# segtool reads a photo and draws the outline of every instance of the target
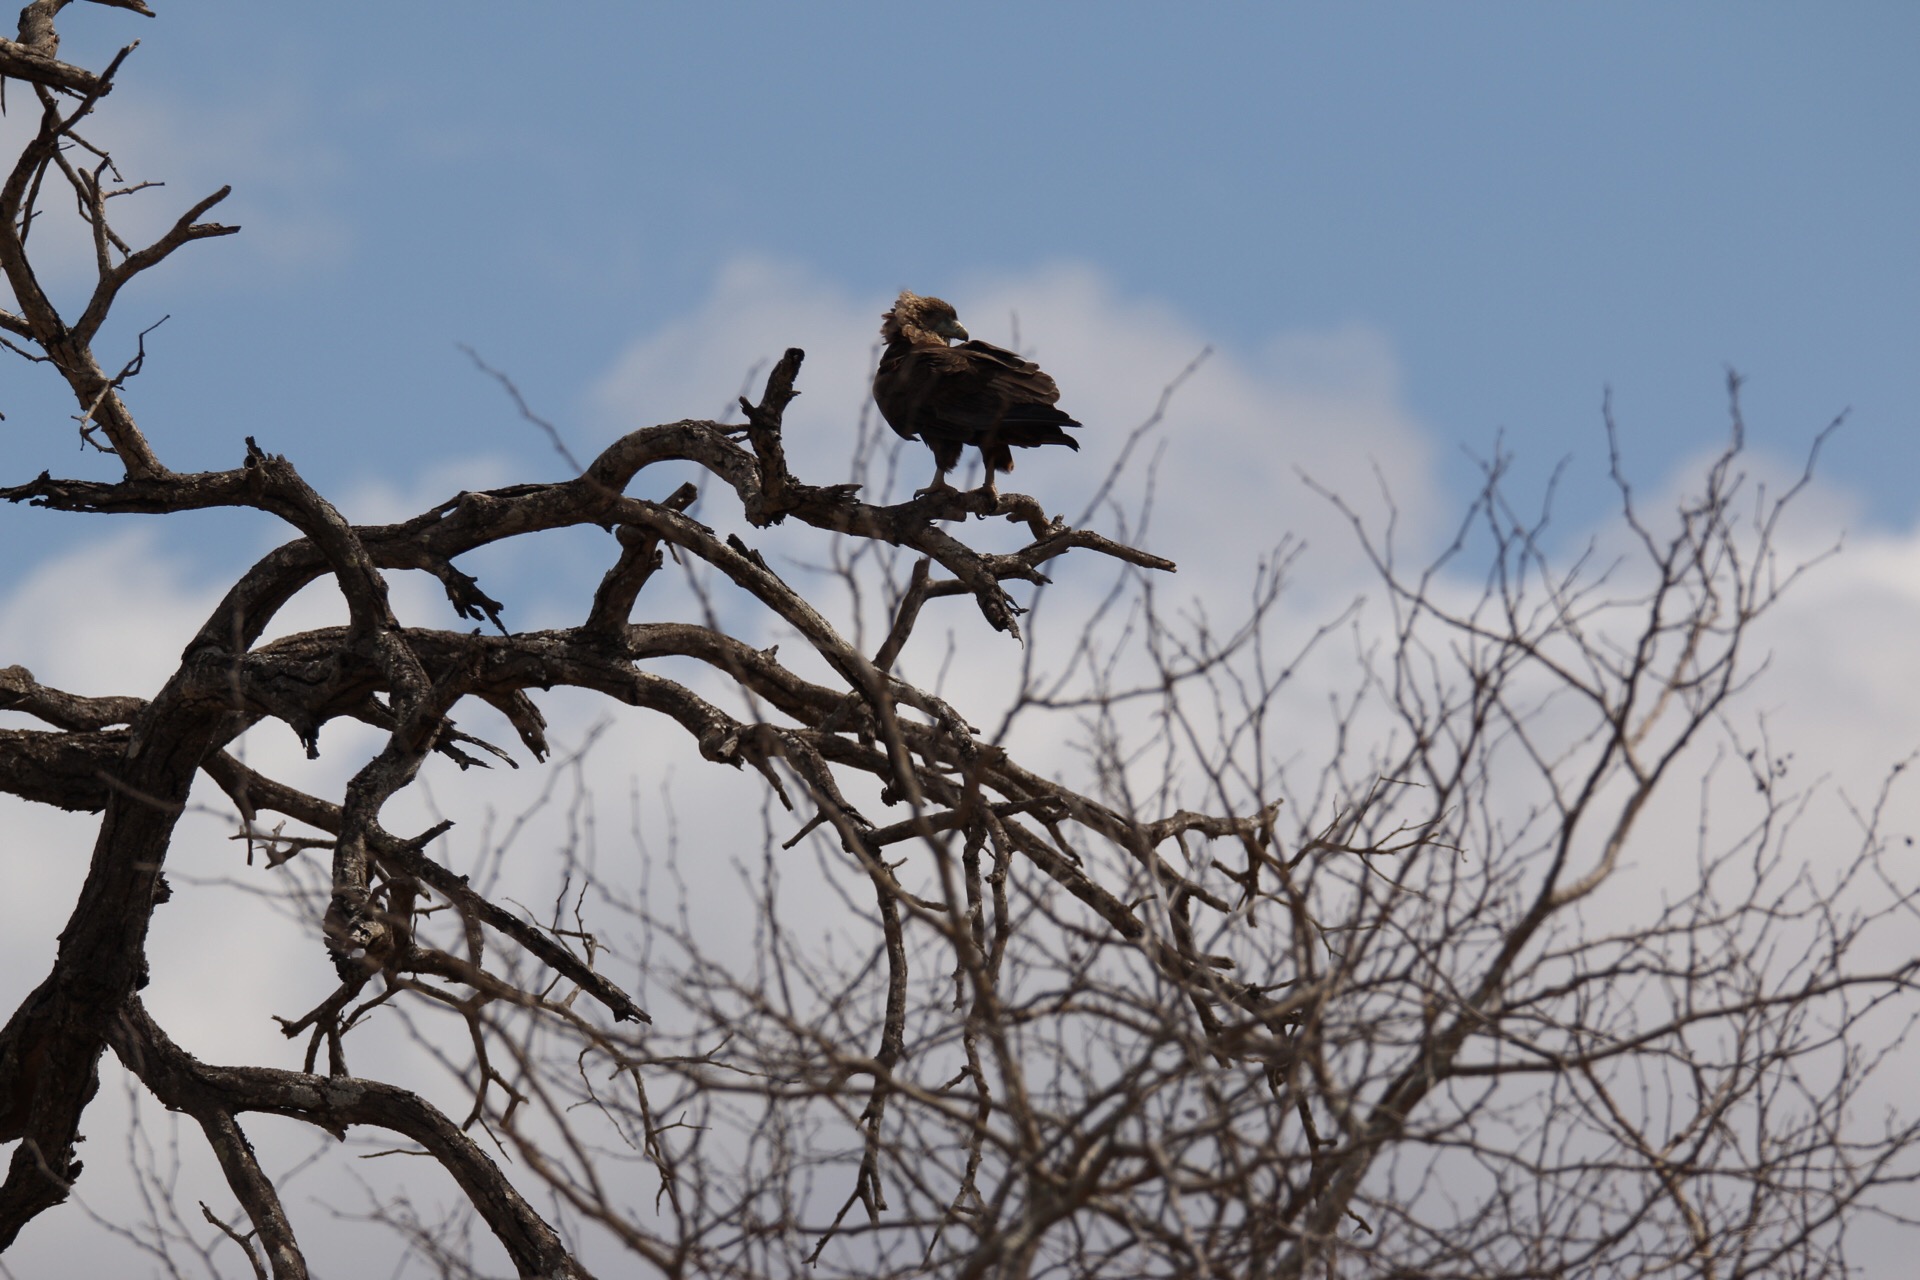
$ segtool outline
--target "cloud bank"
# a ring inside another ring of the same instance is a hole
[[[1009,484],[1074,517],[1089,503],[1135,427],[1152,418],[1166,388],[1211,346],[1136,449],[1136,463],[1094,523],[1134,527],[1152,493],[1144,545],[1182,566],[1159,590],[1225,616],[1243,607],[1255,563],[1287,536],[1308,546],[1296,570],[1297,626],[1308,629],[1372,582],[1345,518],[1300,477],[1344,496],[1379,528],[1391,506],[1406,544],[1430,547],[1464,497],[1437,489],[1438,442],[1406,402],[1388,337],[1362,327],[1278,334],[1235,348],[1159,302],[1128,297],[1091,268],[1067,265],[1027,275],[906,284],[950,298],[973,333],[1038,358],[1063,387],[1063,405],[1087,424],[1078,456],[1055,450],[1024,458]],[[506,882],[530,902],[550,901],[555,850],[587,851],[605,875],[629,886],[660,870],[653,861],[670,837],[681,842],[692,926],[722,952],[738,946],[740,875],[753,874],[765,834],[790,835],[790,816],[766,818],[759,780],[705,765],[681,732],[588,698],[544,698],[558,744],[600,743],[571,774],[552,765],[462,774],[433,760],[427,790],[394,806],[390,829],[419,830],[441,811],[462,821],[436,852],[462,869],[475,865],[513,813],[537,813],[501,864]],[[883,297],[859,294],[794,265],[748,258],[726,268],[695,312],[630,342],[583,397],[596,449],[627,429],[685,417],[727,417],[742,388],[755,399],[768,362],[795,344],[809,353],[787,428],[791,464],[805,480],[841,480],[862,425]],[[1920,530],[1862,534],[1797,588],[1760,634],[1773,658],[1749,705],[1809,777],[1831,776],[1834,799],[1870,794],[1890,766],[1920,745],[1920,689],[1910,637],[1920,628]],[[260,883],[268,873],[244,867],[212,796],[184,828],[174,868],[181,888],[155,925],[153,1006],[184,1045],[209,1057],[298,1065],[299,1048],[279,1038],[270,1016],[299,1014],[331,984],[317,936],[227,880]],[[21,663],[55,686],[88,694],[151,694],[226,584],[197,581],[184,550],[143,534],[110,533],[44,564],[0,600],[0,664]],[[14,1002],[44,973],[90,849],[91,821],[0,800],[9,891],[0,901],[0,996]],[[613,544],[583,539],[491,562],[482,585],[508,601],[518,626],[576,621]],[[986,725],[1018,651],[951,600],[927,633],[957,637],[907,655],[912,675],[928,682],[944,668],[943,694]],[[285,731],[267,726],[246,739],[251,763],[324,794],[378,745],[370,730],[330,729],[319,762],[306,761]],[[1064,563],[1033,640],[1044,662],[1066,662],[1082,618],[1111,580]],[[33,1225],[8,1263],[26,1275],[111,1248],[78,1214],[54,1214]],[[340,503],[358,518],[388,519],[431,504],[453,487],[505,481],[497,460],[468,460],[413,494],[371,488]],[[782,882],[797,919],[831,920],[842,909],[800,850]],[[395,608],[417,626],[455,626],[434,585],[396,574]],[[276,632],[337,621],[338,603],[317,587],[292,606]],[[1337,653],[1299,696],[1303,709],[1322,702],[1345,673]],[[911,444],[901,459],[895,496],[926,481],[926,451]],[[641,606],[653,618],[693,606],[683,590],[651,587]],[[1061,742],[1038,733],[1022,744],[1065,768],[1079,767]],[[498,717],[461,708],[463,728],[499,738]],[[1810,526],[1789,547],[1817,555],[1834,531]],[[1847,496],[1821,494],[1813,515],[1838,519]],[[637,955],[612,961],[621,978],[645,985]],[[721,521],[726,501],[709,499],[702,518]],[[962,536],[1004,536],[974,524]]]

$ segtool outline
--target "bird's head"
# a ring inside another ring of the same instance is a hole
[[[903,289],[892,310],[883,314],[882,338],[888,342],[904,339],[911,343],[944,345],[949,340],[967,341],[969,335],[957,320],[957,313],[951,304],[939,298],[918,295]]]

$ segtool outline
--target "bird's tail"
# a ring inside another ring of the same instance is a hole
[[[1035,447],[1045,445],[1064,445],[1077,451],[1080,444],[1062,428],[1069,427],[1079,428],[1082,424],[1063,412],[1049,405],[1016,406],[1009,410],[998,424],[997,436],[1007,444],[1023,447]]]

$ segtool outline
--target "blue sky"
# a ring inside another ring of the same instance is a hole
[[[1855,537],[1765,638],[1779,656],[1762,697],[1809,772],[1869,786],[1910,749],[1920,701],[1909,638],[1920,626],[1920,397],[1912,374],[1920,355],[1920,6],[1902,3],[1156,5],[1132,4],[227,4],[156,0],[158,21],[84,3],[63,12],[64,56],[96,67],[130,37],[143,40],[96,125],[130,179],[166,179],[128,212],[152,228],[224,182],[242,235],[190,247],[124,295],[100,355],[123,361],[138,330],[168,314],[127,397],[164,460],[181,470],[235,466],[250,434],[363,520],[409,515],[463,487],[559,478],[559,460],[455,345],[473,344],[586,452],[635,425],[720,412],[750,368],[794,344],[810,351],[791,425],[808,478],[836,480],[852,446],[879,312],[901,286],[951,297],[976,335],[1034,349],[1086,424],[1083,453],[1023,460],[1015,483],[1070,511],[1168,380],[1205,345],[1217,351],[1167,418],[1168,469],[1152,543],[1182,560],[1178,589],[1238,604],[1255,555],[1290,530],[1327,545],[1345,535],[1292,476],[1295,465],[1363,493],[1375,463],[1419,515],[1457,505],[1499,432],[1533,481],[1571,454],[1565,526],[1577,534],[1608,511],[1599,402],[1611,387],[1631,472],[1651,489],[1724,439],[1726,368],[1743,372],[1753,438],[1791,466],[1834,414],[1853,412],[1827,454],[1807,555],[1845,524]],[[195,513],[163,521],[62,517],[0,505],[0,658],[78,692],[148,695],[232,574],[289,532],[258,513]],[[0,357],[0,482],[112,471],[77,449],[61,390],[46,370]],[[517,626],[573,620],[611,554],[604,537],[580,557],[512,553],[480,569]],[[10,973],[41,973],[71,889],[28,890],[22,871],[6,923]],[[263,1004],[287,974],[315,975],[309,938],[278,927],[257,951]],[[47,278],[69,302],[84,285],[72,238],[47,226]],[[395,575],[406,621],[455,625],[436,593]],[[100,1235],[72,1215],[28,1238],[48,1258]],[[602,794],[621,797],[648,726],[623,722],[634,744],[608,766]],[[60,819],[37,812],[8,830],[27,848]],[[290,739],[257,746],[274,767],[302,768]],[[13,87],[0,137],[16,138],[29,98]],[[188,1021],[200,988],[173,975],[180,1013]],[[79,874],[80,858],[37,862],[35,875]],[[448,778],[472,814],[493,794]],[[332,740],[323,767],[359,763]],[[288,625],[327,620],[307,599]],[[221,1028],[189,1024],[211,1054]]]
[[[942,293],[1068,264],[1093,268],[1119,296],[1167,308],[1222,353],[1257,353],[1276,334],[1364,328],[1390,350],[1400,396],[1455,483],[1500,430],[1535,472],[1568,455],[1598,460],[1600,394],[1611,387],[1633,467],[1646,477],[1719,439],[1726,366],[1749,376],[1748,420],[1759,440],[1790,453],[1842,408],[1853,410],[1826,474],[1861,495],[1867,520],[1910,522],[1917,401],[1908,374],[1920,349],[1920,169],[1910,159],[1920,117],[1920,11],[1908,5],[1050,5],[582,5],[164,6],[158,22],[84,5],[66,13],[67,55],[86,60],[135,34],[144,41],[101,114],[131,176],[170,178],[153,214],[229,180],[242,237],[194,247],[122,306],[127,327],[171,312],[132,400],[175,467],[231,466],[243,433],[291,455],[323,487],[406,473],[468,449],[543,462],[542,448],[453,348],[472,342],[562,422],[581,423],[591,390],[628,343],[689,316],[740,258],[791,264],[857,297],[883,300],[901,286]],[[40,409],[16,364],[1,385],[6,468],[29,474],[68,455],[57,402]],[[661,414],[710,414],[735,388]]]

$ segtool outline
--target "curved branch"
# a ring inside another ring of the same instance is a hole
[[[552,1229],[519,1194],[487,1154],[434,1106],[411,1092],[371,1080],[319,1076],[270,1068],[222,1067],[204,1064],[171,1041],[138,1000],[131,1000],[110,1034],[117,1054],[160,1098],[177,1097],[217,1116],[262,1112],[299,1120],[340,1136],[353,1126],[381,1127],[412,1139],[448,1171],[505,1249],[520,1275],[569,1280],[593,1280]]]

